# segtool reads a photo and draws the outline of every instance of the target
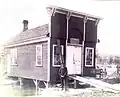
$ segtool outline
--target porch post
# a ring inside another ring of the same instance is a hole
[[[47,9],[49,16],[49,31],[50,35],[49,35],[51,38],[51,17],[54,16],[55,16],[56,12],[56,8],[52,8],[51,10],[49,9]]]
[[[82,55],[81,59],[82,57],[82,62],[81,67],[82,65],[81,73],[83,77],[83,72],[84,62],[85,64],[84,60],[85,52],[84,54],[85,48],[85,44],[86,36],[85,38],[86,34],[86,29],[87,17],[85,16],[83,21],[84,23],[84,27],[83,36],[82,49]]]
[[[23,83],[22,82],[22,78],[18,78],[18,79],[20,83],[20,87],[21,97],[22,97],[22,87]]]
[[[48,82],[43,81],[44,84],[46,89],[50,88],[49,87],[49,82],[47,81]]]
[[[67,22],[66,35],[66,41],[65,46],[66,44],[65,48],[66,46],[66,52],[67,52],[67,46],[68,38],[68,34],[69,28],[68,30],[69,24],[69,20],[71,16],[71,13],[69,11],[66,16]],[[67,53],[66,53],[66,57],[67,57]],[[66,64],[67,64],[66,60],[65,63]]]
[[[97,26],[100,20],[98,19],[97,18],[95,25],[96,26]]]
[[[38,81],[37,80],[33,80],[34,83],[36,88],[36,97],[38,93],[37,88],[38,90]]]
[[[74,88],[76,89],[77,86],[77,82],[74,78]]]
[[[69,11],[66,17],[67,21],[67,27],[66,31],[67,29],[66,38],[66,42],[67,44],[68,36],[68,32],[69,28],[68,30],[69,24],[69,20],[71,16],[71,13]]]

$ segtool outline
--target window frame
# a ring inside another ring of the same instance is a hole
[[[36,67],[42,67],[43,65],[43,45],[41,44],[37,44],[39,45],[36,45]],[[40,53],[41,57],[41,62],[40,66],[37,62],[38,61],[37,58],[37,47],[40,47],[41,51],[41,55]]]
[[[94,65],[94,48],[92,47],[86,47],[85,50],[85,67],[93,67]],[[87,49],[91,49],[92,51],[92,65],[87,65],[86,63],[87,53]]]
[[[13,66],[17,66],[19,64],[17,63],[18,64],[12,63],[11,59],[15,61],[15,57],[13,53],[15,53],[16,53],[16,60],[18,60],[17,54],[17,48],[11,48],[10,51],[10,65]],[[14,51],[15,51],[16,52],[14,52]],[[14,57],[13,58],[13,56],[14,56]]]
[[[54,44],[53,45],[53,53],[52,60],[53,58],[52,62],[52,66],[55,67],[60,67],[62,65],[55,65],[54,62],[54,47],[58,45]],[[62,48],[62,56],[64,52],[64,45],[60,45]]]

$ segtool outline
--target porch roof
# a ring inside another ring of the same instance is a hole
[[[65,8],[53,6],[51,5],[50,5],[46,7],[48,10],[53,10],[54,9],[56,13],[67,14],[69,12],[70,12],[72,16],[82,18],[87,17],[89,21],[90,20],[97,21],[97,20],[101,20],[102,18],[101,17],[88,14],[81,12],[70,10]]]

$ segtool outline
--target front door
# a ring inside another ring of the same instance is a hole
[[[68,70],[68,74],[81,74],[81,47],[79,46],[67,46],[67,50],[66,53],[67,51],[66,60],[66,65]]]

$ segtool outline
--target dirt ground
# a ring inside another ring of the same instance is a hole
[[[43,92],[40,92],[42,93],[38,96],[41,97],[50,97],[48,96],[55,97],[120,97],[120,93],[116,94],[108,92],[104,92],[106,91],[99,90],[95,88],[80,89],[69,89],[69,91],[65,92],[66,91],[61,91],[61,89],[50,88],[50,89],[43,90]]]
[[[53,88],[41,89],[40,88],[39,93],[38,97],[120,97],[120,93],[114,94],[116,93],[107,92],[100,90],[96,88],[92,88],[78,89],[71,89],[73,88],[68,89],[68,91],[67,92],[63,91],[61,91],[61,88],[55,88],[51,87]],[[18,86],[14,86],[14,87],[11,85],[5,84],[7,85],[2,85],[8,82],[4,77],[1,77],[0,80],[0,97],[36,97],[35,94],[35,89],[34,91],[30,89],[20,91],[20,87]],[[120,87],[120,84],[117,84],[114,86],[119,87]]]

